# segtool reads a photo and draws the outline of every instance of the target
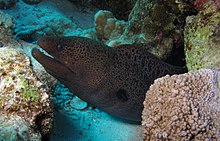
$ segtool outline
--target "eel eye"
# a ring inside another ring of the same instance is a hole
[[[57,46],[58,51],[59,50],[60,51],[64,49],[63,46],[62,47],[59,43]]]

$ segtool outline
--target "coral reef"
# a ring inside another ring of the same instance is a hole
[[[146,94],[146,98],[144,104],[144,109],[142,115],[142,124],[144,132],[144,140],[200,140],[219,140],[220,136],[220,118],[219,120],[220,112],[220,72],[216,70],[208,69],[202,69],[197,71],[179,75],[167,76],[157,79],[155,81]]]
[[[17,42],[14,40],[13,39],[12,33],[15,26],[15,21],[13,17],[0,11],[0,47],[5,46],[7,46],[11,44],[15,44]]]
[[[19,140],[26,141],[41,141],[41,137],[42,138],[40,133],[36,131],[31,127],[29,123],[28,123],[22,118],[16,115],[11,115],[4,113],[1,110],[0,113],[0,140],[3,141],[21,141]]]
[[[43,137],[48,136],[52,127],[53,116],[51,104],[49,98],[49,91],[47,87],[40,82],[34,74],[31,68],[29,58],[22,52],[18,50],[9,47],[0,48],[0,94],[1,92],[0,99],[0,104],[1,109],[9,114],[15,114],[25,119],[30,125],[32,127],[36,130],[37,129],[41,133]]]
[[[14,39],[12,33],[14,29],[15,25],[15,21],[13,17],[6,14],[2,12],[0,12],[0,47],[6,47],[19,48],[23,50],[31,59],[33,69],[35,73],[40,80],[42,82],[48,86],[52,88],[55,86],[56,80],[44,70],[44,69],[36,60],[32,58],[31,53],[30,53],[33,48],[39,46],[29,43],[25,42],[21,40],[18,41]]]
[[[203,5],[203,9],[195,16],[193,16],[187,17],[185,31],[184,30],[185,44],[185,49],[187,66],[189,70],[196,70],[201,68],[212,67],[220,68],[220,58],[219,60],[220,49],[220,0],[215,0],[217,1],[210,1],[204,4]]]
[[[97,32],[100,39],[104,40],[107,44],[111,46],[123,44],[141,43],[150,45],[149,50],[152,53],[156,55],[160,58],[166,59],[170,55],[173,50],[177,51],[181,50],[183,53],[183,27],[185,23],[184,21],[187,14],[190,13],[188,9],[192,8],[192,2],[186,2],[188,3],[180,2],[176,2],[175,0],[169,1],[136,0],[137,1],[129,16],[129,19],[126,25],[123,22],[123,33],[117,33],[117,36],[111,36],[114,24],[122,21],[118,21],[111,15],[109,18],[109,12],[104,11],[98,12],[95,19],[101,19],[102,17],[106,17],[102,20],[95,20],[96,29],[105,29],[102,31],[98,30]],[[103,36],[103,32],[111,34],[107,36]],[[183,5],[188,5],[188,7],[180,8]],[[100,24],[103,28],[98,28]],[[108,25],[102,25],[103,22]]]
[[[105,41],[111,39],[115,39],[120,38],[125,29],[125,27],[127,23],[124,21],[117,20],[112,13],[112,12],[104,10],[101,10],[97,12],[95,16],[95,27],[97,35],[101,40]],[[114,44],[111,42],[106,42],[107,45],[112,46],[116,46],[118,45],[114,42],[116,44]]]
[[[73,31],[77,29],[77,25],[67,16],[65,15],[63,11],[56,10],[59,5],[58,4],[54,2],[48,1],[47,5],[32,6],[32,5],[25,4],[22,2],[17,2],[17,7],[27,10],[24,12],[16,12],[16,9],[10,11],[6,11],[6,12],[14,17],[16,17],[16,25],[14,31],[15,38],[18,39],[24,40],[30,42],[36,41],[39,38],[43,36],[59,36],[57,35],[63,36],[70,31]]]
[[[8,9],[12,7],[16,4],[16,0],[0,0],[0,9]]]
[[[44,0],[21,0],[24,2],[28,4],[37,4],[43,1]]]

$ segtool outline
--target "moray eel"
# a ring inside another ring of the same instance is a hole
[[[168,74],[177,74],[186,72],[186,69],[170,65],[162,61],[147,51],[145,47],[138,45],[123,45],[113,48],[109,47],[102,43],[87,38],[71,36],[73,37],[45,37],[38,40],[38,45],[47,52],[50,56],[46,55],[36,48],[32,49],[32,54],[35,59],[43,65],[47,72],[56,78],[71,90],[76,95],[83,100],[104,111],[113,115],[126,119],[136,121],[141,121],[141,115],[143,108],[143,102],[147,91],[155,79]]]

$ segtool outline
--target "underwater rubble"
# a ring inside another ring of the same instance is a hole
[[[107,141],[172,140],[220,140],[220,122],[218,118],[220,114],[219,96],[220,92],[219,84],[220,78],[220,46],[219,42],[220,0],[192,0],[188,1],[178,0],[165,1],[141,0],[126,0],[128,5],[119,5],[119,1],[112,0],[107,3],[94,0],[65,0],[61,2],[57,0],[24,0],[20,1],[8,0],[0,0],[0,53],[0,141],[35,140],[50,139],[54,141],[64,140],[69,141],[73,140],[80,141],[86,140],[97,141]],[[74,36],[86,37],[103,42],[112,47],[124,44],[146,44],[149,51],[164,60],[175,59],[180,60],[176,64],[180,66],[186,65],[190,72],[183,74],[163,77],[155,80],[146,94],[141,125],[119,119],[101,111],[76,97],[62,84],[46,72],[42,66],[31,56],[31,50],[36,47],[36,40],[43,36]],[[82,11],[76,8],[83,5]],[[81,5],[75,6],[75,1]],[[100,4],[94,7],[95,2]]]

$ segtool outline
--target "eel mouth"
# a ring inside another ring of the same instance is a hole
[[[33,57],[43,66],[48,73],[57,78],[63,80],[67,81],[69,73],[70,75],[74,74],[74,72],[73,72],[64,64],[57,59],[46,55],[38,49],[37,48],[33,48],[31,52]]]

